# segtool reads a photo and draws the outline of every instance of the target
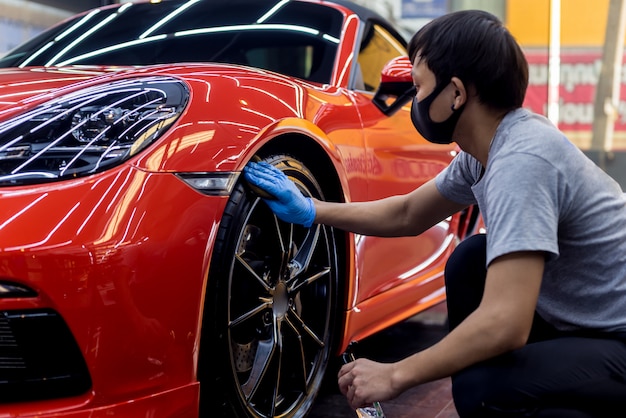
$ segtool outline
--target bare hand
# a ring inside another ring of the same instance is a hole
[[[361,358],[343,365],[338,374],[338,382],[341,393],[345,395],[351,407],[355,409],[372,403],[376,401],[383,401],[395,398],[400,393],[393,389],[392,382],[392,377],[394,369],[394,363],[380,363]]]

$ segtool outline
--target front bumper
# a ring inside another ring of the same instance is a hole
[[[0,188],[0,283],[19,286],[32,292],[0,298],[0,342],[11,343],[0,349],[0,357],[7,357],[10,364],[0,365],[0,417],[36,416],[41,417],[193,417],[197,412],[199,390],[196,375],[199,338],[207,276],[214,238],[228,196],[208,196],[195,190],[171,173],[150,173],[127,166],[92,177],[28,188]]]

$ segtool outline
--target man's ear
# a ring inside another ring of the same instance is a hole
[[[457,77],[452,77],[451,82],[454,87],[454,95],[453,108],[458,109],[467,102],[467,91],[466,87],[462,81]]]

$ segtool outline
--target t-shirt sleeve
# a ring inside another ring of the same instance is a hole
[[[559,190],[563,190],[564,180],[554,165],[538,156],[524,153],[517,153],[497,160],[490,168],[485,180],[485,209],[489,215],[487,242],[487,264],[504,254],[520,251],[543,251],[551,258],[558,257]]]
[[[437,189],[445,198],[458,203],[467,205],[476,204],[476,200],[471,188],[474,183],[480,178],[480,163],[468,154],[462,151],[454,158],[448,166],[437,175],[435,182]]]

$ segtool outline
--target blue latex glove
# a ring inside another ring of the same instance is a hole
[[[244,167],[243,174],[246,181],[272,196],[274,198],[264,198],[264,200],[273,212],[282,220],[286,222],[303,225],[309,228],[313,223],[316,215],[314,205],[312,199],[304,196],[292,181],[280,170],[268,163],[263,162],[250,162]]]

